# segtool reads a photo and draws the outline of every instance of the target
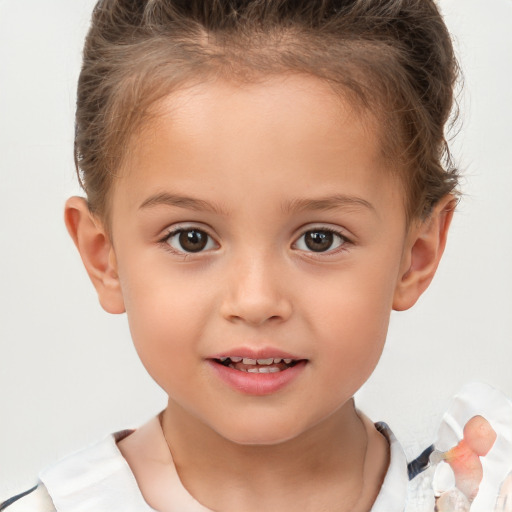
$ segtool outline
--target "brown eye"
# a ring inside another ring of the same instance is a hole
[[[317,230],[311,230],[304,233],[298,240],[295,245],[297,249],[309,252],[314,252],[318,253],[325,252],[339,248],[348,241],[345,237],[338,233],[327,229],[319,229]]]
[[[307,247],[311,250],[317,252],[323,252],[331,248],[333,241],[333,232],[317,231],[313,231],[305,234],[305,238],[304,240]]]
[[[190,229],[180,229],[175,231],[169,235],[166,241],[172,248],[180,252],[195,253],[214,247],[214,244],[210,236],[205,232],[198,229],[192,228]]]

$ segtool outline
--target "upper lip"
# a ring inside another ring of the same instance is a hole
[[[208,359],[217,359],[235,357],[254,359],[268,359],[272,358],[277,359],[286,359],[299,360],[306,359],[277,348],[267,347],[258,348],[244,347],[238,347],[226,350],[212,356]]]

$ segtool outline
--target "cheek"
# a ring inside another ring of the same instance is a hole
[[[381,273],[367,273],[366,275],[348,279],[340,279],[337,286],[331,288],[322,295],[322,299],[315,302],[314,320],[310,317],[316,326],[318,340],[325,340],[324,350],[318,349],[317,357],[321,358],[330,369],[330,378],[349,387],[351,392],[355,392],[370,375],[378,362],[383,349],[387,333],[394,289],[394,283],[388,276]]]
[[[199,298],[204,297],[196,280],[189,278],[185,284],[169,275],[165,270],[154,265],[146,268],[145,272],[128,273],[129,279],[121,279],[128,321],[134,345],[142,362],[150,374],[160,385],[164,386],[169,373],[169,367],[175,373],[183,373],[191,366],[184,363],[198,357],[198,349],[210,309],[205,303],[201,304]],[[174,364],[178,360],[185,364]]]
[[[395,288],[394,269],[389,266],[373,267],[363,264],[356,268],[346,269],[330,279],[327,287],[325,283],[321,288],[321,293],[315,292],[314,300],[309,302],[309,308],[316,312],[311,317],[319,320],[318,324],[328,326],[329,330],[339,331],[340,334],[345,333],[349,338],[370,337],[386,331],[392,306]]]
[[[348,386],[351,394],[355,393],[371,374],[379,361],[385,343],[388,325],[388,316],[375,311],[363,313],[359,310],[347,309],[343,317],[347,320],[334,331],[330,339],[330,349],[327,355],[331,360],[331,366],[333,377],[338,376],[338,381],[342,375],[341,386]]]
[[[123,262],[119,272],[124,301],[130,323],[136,333],[158,338],[162,336],[179,338],[175,334],[182,330],[186,331],[193,328],[200,328],[204,319],[200,313],[202,300],[212,296],[205,289],[203,285],[204,281],[200,273],[180,268],[176,270],[176,263],[170,264],[165,257],[155,251],[157,256],[141,258],[130,258]]]

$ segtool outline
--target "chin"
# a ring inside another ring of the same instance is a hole
[[[224,428],[218,429],[217,433],[232,443],[244,446],[270,446],[285,443],[300,436],[305,431],[296,424],[292,425],[288,422],[282,424],[262,421],[258,421],[249,425],[244,421],[242,425],[238,422],[234,422]]]

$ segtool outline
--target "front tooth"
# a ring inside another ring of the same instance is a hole
[[[290,364],[292,361],[292,359],[283,359],[283,362],[286,364]]]
[[[232,357],[230,358],[233,363],[240,363],[242,360],[242,358],[240,357]]]
[[[243,358],[243,364],[251,365],[255,365],[257,360],[248,358]]]
[[[268,369],[269,373],[276,373],[282,371],[277,367],[269,367]]]
[[[274,361],[274,359],[273,358],[269,358],[267,359],[259,359],[257,360],[257,364],[262,365],[271,365]]]
[[[251,368],[246,370],[248,371],[246,372],[251,373],[259,373],[259,369],[257,368]],[[246,364],[248,363],[243,363]]]

